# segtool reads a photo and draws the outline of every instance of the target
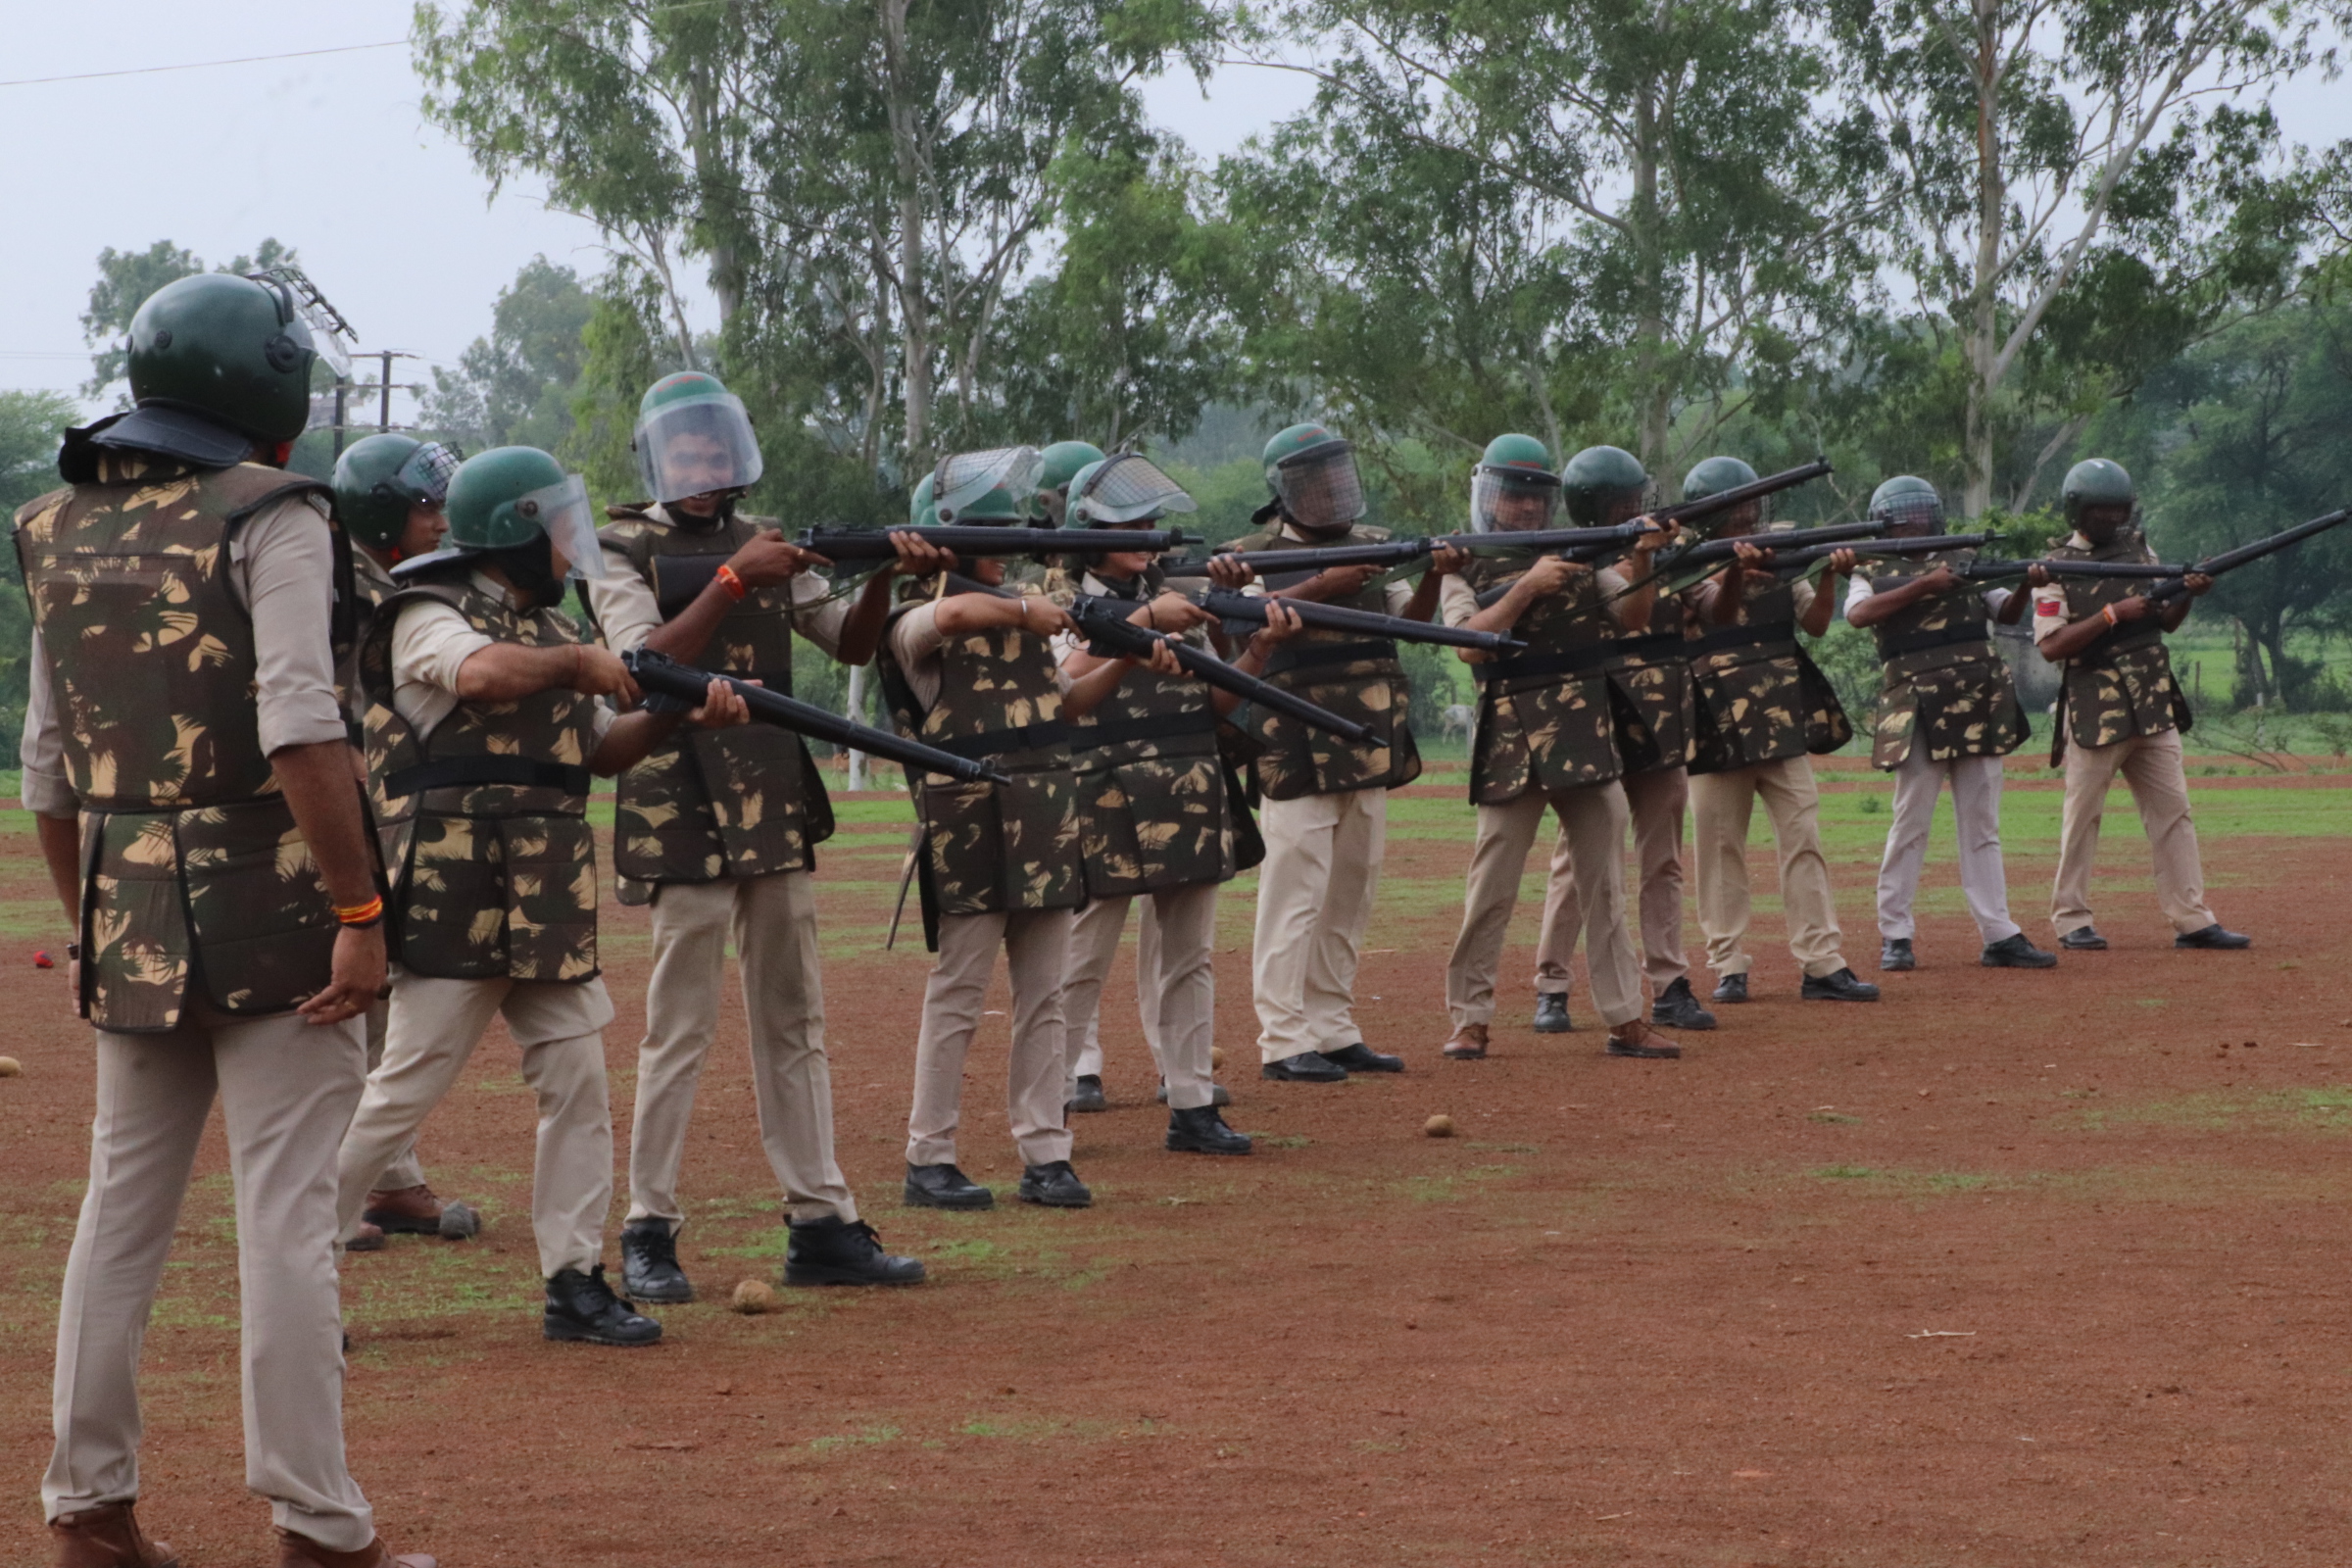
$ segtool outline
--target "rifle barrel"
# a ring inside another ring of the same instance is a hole
[[[1714,514],[1834,473],[1834,466],[1825,458],[1818,458],[1811,463],[1775,473],[1699,499],[1687,501],[1656,509],[1649,515],[1657,521],[1686,520]]]
[[[2184,578],[2189,572],[2215,577],[2341,524],[2352,516],[2352,510],[2340,509],[2267,537],[2209,558],[2185,569],[2181,575],[2162,584],[2147,596],[2153,602],[2164,605],[2187,593]]]
[[[1206,558],[1167,564],[1160,568],[1165,578],[1206,577],[1212,561],[1231,561],[1247,566],[1252,573],[1309,573],[1332,568],[1361,565],[1393,566],[1420,559],[1430,553],[1433,541],[1418,538],[1323,547],[1305,547],[1290,550],[1223,551]]]
[[[1525,650],[1526,643],[1500,634],[1446,626],[1306,600],[1286,597],[1281,602],[1311,629],[1354,631],[1384,639],[1475,649],[1492,653],[1517,653]],[[1199,603],[1223,620],[1264,624],[1268,601],[1230,590],[1211,589]]]
[[[1273,684],[1240,670],[1213,656],[1175,639],[1166,639],[1127,620],[1115,604],[1091,596],[1079,596],[1068,612],[1093,643],[1135,657],[1147,657],[1152,645],[1165,641],[1180,666],[1201,681],[1355,743],[1370,735],[1368,727],[1337,714]]]
[[[1015,526],[929,525],[901,529],[807,529],[796,542],[799,547],[836,562],[881,562],[896,559],[890,534],[904,530],[961,557],[1072,554],[1097,556],[1113,553],[1160,554],[1200,543],[1197,537],[1173,530],[1130,530],[1022,527]]]

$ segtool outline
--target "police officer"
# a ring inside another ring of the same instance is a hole
[[[1086,899],[1077,792],[1067,742],[1068,724],[1091,709],[1125,671],[1117,662],[1063,688],[1053,649],[1054,636],[1073,629],[1068,615],[1040,593],[956,592],[941,575],[927,595],[911,596],[894,611],[877,667],[901,731],[929,744],[989,760],[1011,782],[972,784],[910,773],[921,829],[915,863],[928,940],[939,956],[925,990],[909,1120],[904,1200],[912,1205],[965,1210],[992,1207],[994,1193],[960,1172],[956,1146],[963,1069],[1000,947],[1006,955],[1012,997],[1006,1113],[1023,1167],[1017,1199],[1052,1207],[1087,1207],[1093,1197],[1070,1163],[1064,1105],[1063,980],[1073,912]],[[904,563],[920,571],[920,525],[934,520],[971,526],[1023,526],[1039,470],[1035,449],[1023,447],[944,457],[913,498],[913,528],[894,535]],[[1004,582],[1002,561],[978,558],[967,571],[986,590]]]
[[[1939,788],[1951,783],[1962,890],[1983,941],[1980,961],[1984,967],[2054,967],[2057,956],[2035,949],[2009,916],[1999,834],[2002,759],[2025,741],[2029,728],[2007,665],[1989,640],[1988,619],[2015,625],[2026,597],[2001,588],[1974,589],[1939,558],[1913,556],[1876,560],[1849,581],[1844,612],[1849,623],[1872,631],[1885,668],[1874,723],[1872,765],[1895,773],[1893,810],[1877,890],[1882,970],[1906,971],[1916,967],[1913,907]],[[1894,538],[1937,533],[1945,517],[1937,492],[1927,480],[1903,474],[1884,481],[1871,497],[1870,514]]]
[[[1040,470],[1037,487],[1027,510],[1031,525],[1055,527],[1066,526],[1070,489],[1077,474],[1089,466],[1102,462],[1106,455],[1098,447],[1082,440],[1065,440],[1050,444],[1039,451]]]
[[[1729,566],[1687,592],[1694,639],[1688,644],[1695,724],[1691,793],[1699,920],[1718,980],[1714,1001],[1747,1002],[1750,960],[1741,944],[1749,919],[1747,838],[1754,804],[1762,798],[1779,848],[1782,894],[1792,955],[1801,965],[1803,1000],[1876,1002],[1879,989],[1854,977],[1840,951],[1840,934],[1820,839],[1817,791],[1809,754],[1837,750],[1852,733],[1834,692],[1795,640],[1797,631],[1819,638],[1830,624],[1838,576],[1852,571],[1853,553],[1837,551],[1821,588],[1774,575],[1767,553],[1743,544]],[[1685,479],[1684,498],[1692,501],[1756,479],[1753,468],[1738,459],[1714,458],[1697,465]],[[1717,531],[1728,536],[1759,531],[1763,505],[1753,501],[1721,517]]]
[[[53,1405],[56,1446],[41,1494],[66,1568],[170,1568],[180,1559],[138,1527],[138,1350],[213,1102],[225,1104],[240,1254],[247,1485],[270,1500],[285,1565],[430,1568],[432,1558],[389,1555],[345,1459],[332,1161],[365,1075],[364,1016],[386,973],[379,903],[336,689],[332,636],[340,549],[327,518],[328,487],[281,471],[307,417],[313,342],[283,280],[211,273],[171,282],[142,304],[131,321],[128,369],[135,410],[67,433],[59,467],[68,484],[19,511],[15,541],[34,619],[24,753],[24,796],[67,915],[76,925],[76,1007],[97,1029],[97,1096],[90,1176],[63,1283]]]
[[[1647,621],[1626,628],[1607,672],[1620,711],[1629,717],[1617,736],[1640,882],[1639,917],[1642,965],[1652,996],[1650,1021],[1675,1030],[1707,1031],[1717,1020],[1692,995],[1684,941],[1686,816],[1690,791],[1687,767],[1692,731],[1690,686],[1684,655],[1687,609],[1677,596],[1659,591],[1652,599]],[[1564,822],[1553,850],[1538,945],[1536,1032],[1560,1033],[1574,1028],[1566,1004],[1582,913],[1571,838]],[[1605,444],[1579,451],[1561,472],[1563,496],[1571,526],[1619,526],[1643,514],[1650,477],[1633,453]],[[1642,564],[1630,580],[1638,580],[1651,569]]]
[[[1170,1118],[1164,1144],[1169,1151],[1226,1154],[1250,1153],[1251,1141],[1224,1126],[1210,1070],[1214,1031],[1213,938],[1218,887],[1245,866],[1238,845],[1249,836],[1248,803],[1236,798],[1218,751],[1219,721],[1240,700],[1181,672],[1171,660],[1127,672],[1072,734],[1089,902],[1074,919],[1063,1004],[1071,1109],[1102,1106],[1101,997],[1133,902],[1144,899],[1135,983],[1145,1041],[1157,1064]],[[1148,459],[1126,454],[1082,467],[1070,482],[1068,515],[1072,527],[1150,529],[1171,513],[1193,513],[1198,504]],[[1130,620],[1207,649],[1209,614],[1164,586],[1152,558],[1139,553],[1098,556],[1077,586],[1085,594],[1135,605]],[[1235,667],[1253,675],[1298,627],[1286,611],[1273,609],[1274,622],[1251,638]],[[1082,679],[1110,662],[1070,638],[1060,650],[1065,678]]]
[[[2128,579],[2067,577],[2054,581],[2038,570],[2032,573],[2034,641],[2045,659],[2065,668],[2050,760],[2066,769],[2060,855],[2053,890],[2052,926],[2066,951],[2101,951],[2109,945],[2092,923],[2089,891],[2106,793],[2120,771],[2130,790],[2151,845],[2158,901],[2181,949],[2244,950],[2252,939],[2222,927],[2205,903],[2200,857],[2188,800],[2179,735],[2192,720],[2161,638],[2184,621],[2192,600],[2210,589],[2211,578],[2193,571],[2184,578],[2188,594],[2158,609]],[[2073,535],[2047,553],[2052,560],[2153,562],[2133,518],[2137,493],[2129,472],[2110,460],[2092,458],[2075,466],[2063,481],[2062,505]]]
[[[715,1037],[726,948],[732,935],[740,964],[760,1138],[788,1217],[786,1284],[912,1284],[924,1276],[920,1262],[883,1253],[836,1163],[813,880],[814,847],[834,829],[821,777],[800,737],[765,724],[676,734],[621,774],[616,786],[614,859],[622,904],[652,904],[653,966],[638,1058],[627,1218],[621,1236],[624,1290],[638,1301],[691,1301],[694,1288],[676,1259],[676,1236],[684,1224],[677,1178],[699,1077]],[[773,519],[739,514],[738,499],[762,473],[760,448],[742,404],[712,375],[685,371],[660,380],[644,395],[633,441],[648,501],[609,509],[604,574],[588,580],[587,597],[608,647],[620,654],[648,647],[682,662],[791,692],[794,633],[851,664],[870,660],[889,609],[890,571],[876,572],[853,605],[831,598],[817,559],[785,542]]]
[[[1606,1052],[1620,1056],[1676,1057],[1681,1050],[1646,1025],[1639,963],[1625,927],[1622,866],[1628,815],[1610,676],[1623,631],[1648,625],[1655,589],[1647,579],[1650,555],[1668,536],[1661,528],[1637,540],[1626,574],[1571,562],[1557,555],[1478,557],[1446,582],[1444,610],[1448,624],[1516,635],[1529,648],[1502,661],[1470,657],[1481,693],[1470,765],[1470,799],[1478,808],[1478,834],[1467,878],[1464,915],[1447,969],[1447,1000],[1453,1032],[1442,1050],[1449,1059],[1476,1059],[1487,1055],[1496,967],[1527,858],[1547,805],[1568,840],[1595,1002],[1609,1033]],[[1473,530],[1500,537],[1549,526],[1561,488],[1541,441],[1515,433],[1492,440],[1472,480]],[[1481,610],[1479,596],[1490,589],[1504,589],[1498,601]]]
[[[462,458],[454,447],[396,433],[381,433],[361,438],[338,458],[333,474],[335,517],[351,546],[357,615],[353,656],[374,608],[396,591],[390,571],[400,561],[434,552],[447,526],[443,509],[448,481]],[[479,1212],[466,1203],[441,1200],[428,1186],[413,1144],[401,1152],[382,1177],[383,1189],[368,1194],[361,1226],[346,1248],[356,1252],[381,1250],[389,1233],[436,1235],[452,1240],[479,1234]],[[365,783],[364,711],[354,662],[341,673],[340,682],[353,736],[355,769]],[[379,999],[367,1015],[368,1066],[371,1072],[381,1059],[389,1005]]]
[[[1422,766],[1406,718],[1409,689],[1394,644],[1336,631],[1303,631],[1267,663],[1266,679],[1372,730],[1365,742],[1349,743],[1292,718],[1251,707],[1251,736],[1263,750],[1251,764],[1263,803],[1259,822],[1267,853],[1260,873],[1253,946],[1253,975],[1262,1077],[1279,1081],[1337,1084],[1353,1072],[1402,1072],[1402,1058],[1370,1050],[1352,1018],[1354,980],[1385,849],[1387,792],[1418,777]],[[1317,423],[1289,426],[1269,440],[1262,455],[1272,498],[1255,515],[1263,530],[1233,541],[1238,550],[1260,551],[1377,542],[1388,533],[1361,523],[1365,502],[1351,444]],[[1442,550],[1416,587],[1374,587],[1375,566],[1332,568],[1294,582],[1295,574],[1275,574],[1268,587],[1284,596],[1430,620],[1442,580],[1463,564],[1462,552]]]
[[[642,758],[677,726],[675,713],[614,714],[601,697],[633,704],[638,694],[615,654],[587,643],[559,608],[568,578],[604,570],[583,483],[541,450],[508,446],[468,458],[449,483],[447,548],[398,567],[399,591],[379,607],[359,657],[369,768],[398,956],[385,1050],[343,1142],[337,1168],[344,1234],[358,1226],[366,1195],[456,1080],[494,1015],[504,1016],[539,1106],[532,1219],[545,1285],[544,1337],[627,1347],[657,1342],[661,1325],[632,1311],[605,1283],[601,1252],[612,1179],[611,1129],[602,1031],[613,1012],[598,971],[595,849],[586,814],[590,773],[613,774]],[[741,700],[716,681],[696,720],[721,726],[748,718]]]

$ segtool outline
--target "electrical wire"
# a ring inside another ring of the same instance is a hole
[[[277,61],[409,46],[407,38],[380,42],[298,51],[279,54],[60,75],[0,81],[0,88],[70,82]]]

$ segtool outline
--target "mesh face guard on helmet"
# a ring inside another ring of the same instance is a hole
[[[455,445],[427,442],[411,455],[396,472],[391,482],[395,491],[412,502],[438,509],[444,505],[450,480],[463,461],[464,454]]]
[[[1474,473],[1471,496],[1471,521],[1473,530],[1480,533],[1539,530],[1553,527],[1563,494],[1558,476],[1539,468],[1482,465]]]
[[[1346,529],[1365,514],[1364,494],[1350,442],[1335,440],[1308,448],[1281,460],[1275,467],[1275,491],[1290,518],[1312,532],[1336,532]]]
[[[1886,521],[1890,533],[1900,533],[1908,528],[1922,533],[1933,533],[1943,522],[1944,513],[1939,497],[1932,491],[1903,491],[1877,503],[1871,508],[1870,518],[1875,521]]]
[[[1102,460],[1074,486],[1069,499],[1072,515],[1088,523],[1118,524],[1154,518],[1173,513],[1188,514],[1198,511],[1198,502],[1154,465],[1141,455],[1123,454]]]
[[[666,401],[641,416],[632,438],[644,486],[655,501],[665,504],[714,492],[746,489],[759,481],[763,470],[759,445],[741,400],[731,394],[717,391]]]
[[[984,522],[990,518],[963,519],[958,515],[994,491],[1002,490],[1014,498],[1015,509],[1024,508],[1042,473],[1043,462],[1036,448],[1021,446],[942,456],[933,472],[933,498],[937,519],[944,524],[963,521]]]
[[[521,517],[536,524],[568,563],[566,575],[574,579],[605,576],[606,564],[583,476],[571,473],[561,482],[521,496],[514,503],[514,510]]]

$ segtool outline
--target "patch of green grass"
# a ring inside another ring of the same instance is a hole
[[[810,1440],[808,1446],[817,1452],[829,1452],[860,1446],[877,1446],[894,1442],[902,1436],[902,1429],[895,1425],[867,1426],[851,1434],[825,1436]]]
[[[1308,1147],[1312,1141],[1307,1136],[1295,1134],[1273,1135],[1251,1133],[1252,1141],[1268,1148],[1285,1149],[1300,1149]]]
[[[1391,1184],[1391,1190],[1415,1202],[1456,1201],[1467,1195],[1460,1189],[1517,1176],[1522,1173],[1520,1167],[1503,1165],[1481,1165],[1454,1174],[1434,1177],[1414,1176]]]
[[[1864,1119],[1859,1116],[1832,1111],[1815,1111],[1810,1114],[1808,1119],[1814,1122],[1829,1124],[1859,1124]]]
[[[2136,1125],[2218,1131],[2268,1129],[2281,1131],[2298,1129],[2330,1132],[2352,1129],[2352,1085],[2245,1093],[2210,1092],[2083,1109],[2076,1119],[2076,1125],[2086,1132]]]
[[[1891,1196],[1922,1197],[1980,1191],[1992,1187],[2011,1185],[2011,1179],[1979,1173],[1953,1172],[1926,1172],[1837,1163],[1807,1172],[1817,1180],[1863,1183],[1872,1191]]]

